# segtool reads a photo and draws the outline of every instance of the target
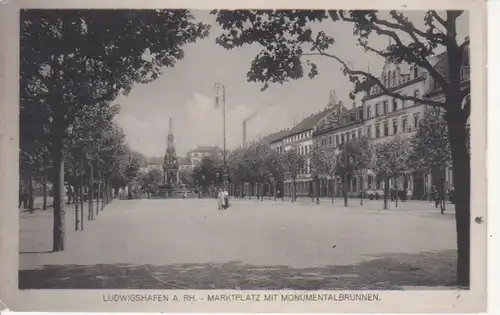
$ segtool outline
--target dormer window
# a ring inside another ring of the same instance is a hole
[[[414,74],[414,78],[417,78],[419,74],[418,68],[416,65],[413,70]]]
[[[392,84],[393,86],[397,85],[396,78],[396,72],[393,72],[392,75]]]

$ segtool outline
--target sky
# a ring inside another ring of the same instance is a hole
[[[136,85],[128,96],[120,96],[116,101],[122,108],[116,120],[126,134],[127,140],[132,149],[148,156],[163,156],[166,149],[169,118],[172,117],[176,151],[178,156],[185,156],[186,152],[199,146],[223,146],[222,107],[215,108],[215,93],[214,84],[218,82],[223,83],[226,89],[226,145],[229,150],[242,144],[242,121],[257,111],[257,115],[247,123],[247,140],[253,140],[271,133],[291,127],[302,119],[325,108],[329,100],[331,90],[335,91],[336,98],[351,106],[352,102],[349,98],[352,85],[342,72],[339,64],[333,60],[322,57],[310,57],[318,66],[320,74],[313,79],[306,77],[283,84],[272,85],[262,93],[260,84],[247,82],[246,77],[251,61],[260,50],[260,46],[247,46],[229,51],[217,45],[214,40],[222,31],[208,11],[194,11],[195,19],[212,25],[210,36],[195,43],[184,46],[185,58],[177,62],[175,68],[167,68],[159,79],[149,84]],[[357,38],[352,35],[352,24],[328,21],[314,26],[312,30],[323,30],[336,40],[333,48],[338,55],[354,67],[370,71],[375,74],[381,70],[385,61],[373,53],[367,53],[357,45]],[[458,35],[461,39],[468,35],[468,15],[464,14],[458,20]],[[423,12],[414,11],[406,14],[419,27],[423,22]],[[389,43],[387,38],[371,37],[370,44],[378,48],[384,47]]]

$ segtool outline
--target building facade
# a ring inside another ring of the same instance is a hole
[[[361,104],[353,104],[349,110],[340,102],[330,103],[325,111],[312,115],[291,129],[279,139],[274,139],[270,146],[280,154],[294,148],[300,154],[306,156],[307,162],[306,168],[300,172],[297,181],[297,195],[309,195],[312,191],[310,162],[307,156],[311,153],[313,146],[317,146],[324,150],[333,150],[337,152],[341,144],[357,137],[365,136],[375,144],[398,137],[409,139],[415,134],[425,113],[431,106],[411,101],[404,101],[387,95],[385,91],[377,85],[373,85],[364,92]],[[386,61],[379,78],[386,89],[399,94],[424,99],[443,101],[445,95],[428,73],[421,68],[415,66],[402,64],[393,64]],[[390,188],[406,189],[409,198],[416,199],[427,199],[431,185],[435,184],[431,172],[410,170],[396,183],[395,179],[389,182]],[[348,196],[359,196],[361,190],[384,190],[384,181],[371,170],[367,170],[363,175],[354,176],[348,185]],[[337,197],[342,194],[341,183],[339,179],[332,179],[326,174],[319,174],[320,186],[320,196],[330,196],[334,193]],[[443,53],[429,60],[443,76],[447,79],[447,54]],[[470,74],[469,55],[467,49],[463,62],[461,81],[464,86],[470,83]],[[451,189],[453,180],[451,167],[445,171],[445,188]],[[291,179],[285,179],[285,192],[291,194]],[[470,148],[470,132],[467,146]],[[470,130],[469,120],[466,127]]]
[[[288,131],[284,137],[272,143],[271,147],[280,153],[285,153],[290,150],[296,150],[297,154],[304,157],[305,161],[304,167],[298,170],[298,174],[295,181],[296,185],[296,196],[307,196],[312,194],[313,185],[312,184],[310,154],[313,148],[313,132],[316,125],[334,111],[335,109],[331,107],[328,107],[323,110],[314,114],[312,114],[304,119]],[[289,176],[285,176],[283,191],[285,195],[291,196],[293,191],[293,180]]]
[[[216,156],[220,158],[224,157],[223,156],[223,150],[217,146],[199,146],[195,149],[193,149],[187,152],[187,157],[189,160],[191,164],[191,169],[193,169],[200,164],[203,158],[207,156]]]
[[[333,105],[335,109],[324,119],[318,123],[313,132],[314,146],[319,148],[323,151],[333,151],[338,154],[340,145],[353,139],[361,137],[363,133],[363,124],[364,120],[363,107],[353,103],[351,109],[347,109],[340,101],[337,104]],[[332,179],[329,174],[318,174],[319,180],[319,195],[322,197],[327,196],[331,197],[332,195],[341,196],[342,183],[338,178]],[[347,190],[348,195],[358,194],[359,190],[359,181],[355,176],[349,183]]]

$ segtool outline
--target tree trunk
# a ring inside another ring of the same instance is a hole
[[[441,173],[441,180],[440,185],[441,189],[441,214],[445,214],[444,213],[446,209],[446,202],[445,183],[445,169],[443,169]]]
[[[75,183],[74,190],[75,196],[74,194],[75,210],[75,231],[78,231],[79,229],[80,222],[79,221],[80,217],[79,214],[79,210],[78,191],[78,184],[77,169],[76,162],[73,166],[73,178]]]
[[[314,186],[315,182],[314,181],[314,177],[309,183],[309,193],[311,196],[311,202],[314,202],[314,196],[316,195],[315,192],[316,192]]]
[[[62,139],[54,139],[52,156],[53,160],[53,209],[53,252],[64,251],[65,239],[65,218],[64,197],[65,193],[64,188],[64,160],[62,143]]]
[[[360,188],[360,204],[362,207],[363,203],[364,187],[364,177],[365,176],[361,175]]]
[[[93,206],[93,197],[94,199],[93,193],[94,189],[93,184],[94,179],[93,176],[93,166],[92,161],[89,161],[89,183],[88,188],[89,186],[88,193],[88,220],[92,220],[94,219]]]
[[[44,160],[43,173],[43,180],[42,178],[43,184],[43,204],[42,208],[43,210],[47,210],[47,180],[48,182],[47,173],[47,169]]]
[[[445,116],[448,127],[448,131],[452,154],[453,177],[456,225],[458,254],[457,271],[458,285],[469,286],[470,282],[470,185],[470,157],[466,146],[467,136],[465,127],[466,117],[461,116],[460,107],[456,107],[457,103],[451,103],[449,107],[455,109],[452,111],[448,110]]]
[[[335,186],[336,182],[335,180],[335,176],[331,176],[332,188],[332,204],[334,204],[335,192]]]
[[[33,182],[33,178],[31,172],[29,175],[29,206],[28,206],[30,211],[33,212],[34,212],[34,195]]]
[[[389,185],[389,178],[386,176],[385,175],[384,182],[384,210],[387,210],[388,208],[388,203]]]
[[[78,184],[79,188],[80,208],[81,208],[80,215],[80,230],[83,231],[84,219],[84,204],[83,191],[84,187],[83,172],[83,159],[81,159],[80,168],[80,176]]]
[[[318,177],[316,179],[316,204],[320,204],[319,193],[320,195],[320,181]]]
[[[273,181],[272,185],[273,189],[274,202],[278,201],[277,200],[277,194],[276,185],[276,181]]]
[[[395,189],[396,193],[395,195],[396,209],[398,206],[398,197],[399,191],[398,180],[397,178],[393,179],[395,180]]]
[[[347,207],[348,205],[348,177],[349,176],[345,175],[343,177],[343,188],[344,206]]]
[[[284,181],[284,177],[281,182],[282,182],[281,197],[281,201],[284,201],[284,197],[285,193],[284,189],[285,189]]]
[[[98,215],[100,210],[100,199],[102,199],[101,188],[101,173],[99,169],[98,172],[98,180],[96,196],[96,215]]]
[[[292,199],[294,203],[296,200],[296,182],[294,177],[293,181],[292,186],[293,184]]]

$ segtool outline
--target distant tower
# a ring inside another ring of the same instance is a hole
[[[174,138],[172,122],[172,117],[169,120],[169,129],[167,139],[167,147],[164,158],[164,163],[163,167],[164,171],[164,183],[176,184],[178,181],[178,171],[179,167],[177,159],[175,147],[174,142]]]

